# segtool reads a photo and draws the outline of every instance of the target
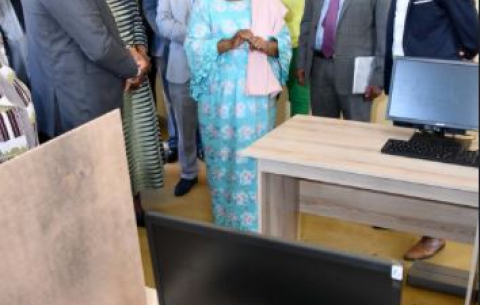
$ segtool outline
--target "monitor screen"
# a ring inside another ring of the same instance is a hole
[[[154,213],[148,213],[147,218],[147,227],[160,301],[162,305],[342,305],[400,305],[400,299],[402,282],[391,275],[396,270],[399,277],[404,270],[401,266],[391,261],[355,256],[329,250],[282,242],[257,236],[240,233],[165,217]]]
[[[479,72],[477,64],[457,61],[445,61],[405,58],[396,58],[394,67],[388,113],[388,119],[398,123],[408,123],[416,125],[446,129],[471,130],[478,130],[479,82],[478,76]]]

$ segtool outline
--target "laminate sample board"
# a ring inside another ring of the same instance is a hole
[[[146,301],[140,253],[131,194],[122,128],[119,112],[114,112],[86,125],[0,166],[0,305],[145,305]]]

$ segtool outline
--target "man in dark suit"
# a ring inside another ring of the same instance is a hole
[[[49,137],[55,137],[92,120],[112,110],[119,108],[123,101],[124,84],[126,80],[145,74],[149,68],[144,61],[128,51],[121,38],[111,12],[106,2],[101,0],[23,0],[28,42],[28,58],[33,98],[38,117],[39,131]]]
[[[458,60],[473,59],[479,52],[479,25],[478,14],[473,0],[392,0],[387,29],[387,42],[385,72],[385,84],[388,93],[390,84],[394,56],[402,56],[419,57],[450,60]]]
[[[386,92],[389,93],[393,62],[394,57],[404,56],[451,60],[468,60],[473,58],[478,54],[479,46],[479,24],[477,12],[473,0],[393,0],[389,15],[387,30],[387,39],[385,73]],[[445,247],[447,240],[427,237],[423,237],[421,241],[407,252],[405,260],[417,260],[430,258],[435,255]]]

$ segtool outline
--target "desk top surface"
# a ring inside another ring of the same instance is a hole
[[[455,190],[478,193],[479,169],[388,155],[381,154],[381,150],[385,143],[390,139],[408,140],[413,134],[413,130],[382,125],[303,116],[297,116],[276,129],[244,151],[242,155],[264,160],[317,169],[322,169],[412,183],[426,184]]]

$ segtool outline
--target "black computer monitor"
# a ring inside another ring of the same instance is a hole
[[[397,125],[441,132],[462,133],[469,130],[478,130],[479,112],[479,72],[477,64],[466,62],[420,59],[401,57],[395,59],[388,110],[387,118],[394,121]]]
[[[401,264],[389,261],[352,255],[320,248],[315,248],[304,245],[283,242],[254,235],[240,233],[211,226],[167,217],[150,212],[147,216],[147,229],[155,276],[161,305],[400,305],[403,268]]]

